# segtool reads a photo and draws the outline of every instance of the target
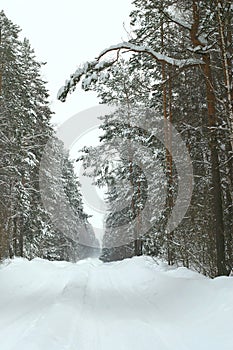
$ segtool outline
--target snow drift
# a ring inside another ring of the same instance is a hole
[[[142,350],[154,349],[159,350],[232,350],[233,346],[233,277],[220,277],[212,280],[185,268],[173,269],[162,263],[157,264],[149,257],[136,257],[125,261],[105,264],[97,259],[87,259],[74,264],[63,262],[51,262],[39,259],[32,260],[16,259],[3,263],[0,268],[0,350]]]

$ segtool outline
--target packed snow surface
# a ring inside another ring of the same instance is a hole
[[[151,258],[139,257],[119,262],[104,264],[97,259],[88,259],[74,264],[63,262],[51,262],[39,259],[28,261],[24,259],[15,259],[0,265],[0,350],[155,350],[233,350],[233,277],[221,277],[211,280],[185,268],[173,269],[162,263],[156,264]]]

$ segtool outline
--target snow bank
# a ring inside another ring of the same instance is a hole
[[[161,262],[157,264],[149,257],[137,257],[119,262],[105,264],[97,259],[87,259],[74,264],[63,262],[51,262],[39,259],[29,261],[25,259],[6,260],[0,267],[0,350],[7,350],[110,350],[146,350],[150,349],[169,350],[232,350],[233,346],[232,324],[233,320],[233,277],[220,277],[212,280],[185,268],[174,269]]]

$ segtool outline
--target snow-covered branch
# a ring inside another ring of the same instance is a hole
[[[69,92],[73,92],[77,84],[81,81],[83,76],[82,87],[84,90],[88,90],[92,82],[96,82],[100,74],[99,73],[105,70],[110,67],[118,60],[119,54],[121,50],[127,50],[127,52],[131,52],[142,53],[149,55],[154,59],[159,62],[163,62],[169,65],[175,66],[181,69],[181,68],[199,65],[204,63],[203,61],[198,59],[193,58],[181,59],[173,58],[160,53],[147,46],[140,46],[127,42],[123,42],[116,45],[111,46],[103,50],[99,55],[96,60],[90,62],[86,62],[83,66],[79,67],[74,74],[71,75],[70,79],[66,81],[65,85],[59,90],[58,95],[58,99],[64,103]],[[113,51],[117,51],[117,59],[110,61],[100,61],[104,56]]]
[[[174,15],[174,13],[170,13],[168,12],[162,11],[162,14],[166,17],[172,22],[186,30],[188,30],[190,33],[193,29],[193,25],[195,24],[191,24],[185,21],[185,20]],[[198,47],[203,47],[203,54],[208,49],[207,47],[208,43],[207,39],[208,35],[204,33],[203,34],[200,28],[199,27],[199,31],[196,36],[196,39],[199,43]]]
[[[162,14],[166,17],[172,22],[182,27],[187,30],[191,31],[192,26],[190,25],[192,24],[190,24],[184,20],[175,16],[174,14],[163,11],[162,10]]]
[[[87,62],[81,66],[71,75],[69,80],[66,81],[64,86],[60,88],[60,89],[57,96],[60,101],[65,102],[67,96],[69,92],[73,92],[78,84],[81,80],[83,76],[84,78],[82,82],[82,87],[84,90],[88,90],[91,83],[97,81],[99,76],[101,72],[113,65],[116,60],[112,61],[103,61],[99,62],[99,60],[95,60],[93,61]]]
[[[147,46],[140,46],[127,42],[123,42],[116,45],[111,46],[108,48],[102,51],[97,59],[99,60],[100,59],[105,55],[110,52],[123,49],[127,49],[129,51],[139,53],[144,53],[149,55],[157,61],[167,63],[168,65],[172,65],[178,67],[178,68],[182,68],[186,66],[193,66],[197,65],[202,64],[202,61],[198,59],[188,58],[190,59],[176,59],[157,52],[158,51],[155,51],[151,48]]]

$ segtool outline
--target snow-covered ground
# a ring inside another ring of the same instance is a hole
[[[30,262],[24,259],[17,259],[0,265],[0,350],[162,350],[233,350],[233,277],[222,277],[212,280],[184,268],[172,269],[161,263],[157,265],[151,258],[139,257],[119,262],[104,264],[96,259],[88,259],[75,264],[63,262],[52,262],[36,259]]]

